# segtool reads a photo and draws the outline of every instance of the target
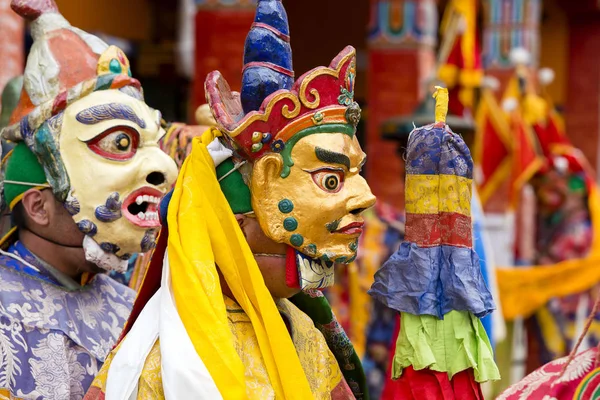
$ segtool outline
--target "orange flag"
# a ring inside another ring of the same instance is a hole
[[[516,198],[524,185],[528,182],[543,165],[543,160],[540,156],[539,152],[537,139],[531,127],[518,112],[513,112],[510,117],[511,121],[511,129],[514,143],[513,182],[512,190],[513,194],[513,198]]]

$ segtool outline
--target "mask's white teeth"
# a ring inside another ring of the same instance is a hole
[[[141,212],[140,211],[137,215],[139,219],[144,220],[146,220],[147,216],[145,213]]]
[[[160,200],[160,198],[158,197],[153,197],[153,201],[155,204],[159,204]]]
[[[137,204],[140,205],[142,204],[144,200],[143,201],[143,196],[137,196],[136,201]]]
[[[143,201],[148,202],[150,201],[150,196],[146,195],[143,196]]]

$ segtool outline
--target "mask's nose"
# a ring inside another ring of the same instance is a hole
[[[347,208],[350,213],[356,215],[360,215],[362,212],[371,207],[375,204],[376,200],[375,196],[372,193],[368,184],[362,176],[358,175],[352,179],[353,186],[352,190],[355,194],[347,203]]]
[[[161,172],[156,172],[156,171],[147,175],[146,180],[149,184],[156,186],[159,186],[166,182],[166,176]]]
[[[155,187],[160,190],[169,189],[176,179],[178,171],[174,160],[161,150],[157,148],[151,148],[146,151],[142,160],[142,166],[139,172],[139,178],[143,177],[148,184]]]

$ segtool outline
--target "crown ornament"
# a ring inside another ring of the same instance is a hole
[[[291,60],[291,49],[289,45],[289,30],[286,15],[280,0],[263,0],[258,2],[256,17],[246,42],[244,74],[241,94],[232,91],[220,72],[214,71],[208,75],[205,84],[207,99],[219,128],[230,140],[236,149],[240,150],[251,162],[267,154],[278,153],[284,157],[283,178],[289,173],[289,153],[296,142],[307,135],[317,133],[342,133],[354,136],[362,111],[354,99],[354,86],[356,74],[356,50],[350,45],[336,56],[328,67],[318,67],[306,73],[294,82]]]

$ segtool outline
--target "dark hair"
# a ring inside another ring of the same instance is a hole
[[[18,228],[26,228],[27,224],[27,217],[26,212],[22,203],[23,202],[18,202],[14,207],[12,210],[11,214],[13,225],[17,227]]]

